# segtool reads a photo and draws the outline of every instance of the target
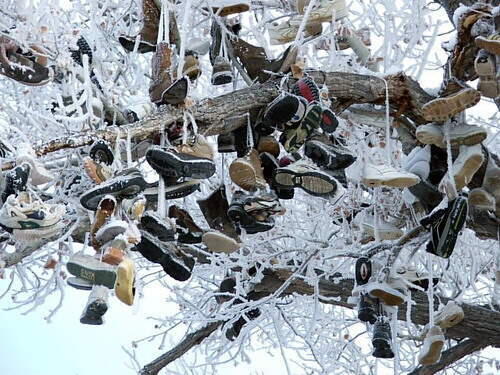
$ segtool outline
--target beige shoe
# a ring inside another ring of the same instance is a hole
[[[249,154],[244,157],[235,159],[231,164],[229,169],[229,173],[232,181],[241,188],[248,191],[252,191],[266,187],[266,182],[264,177],[260,160],[257,150],[252,149]]]
[[[385,165],[376,165],[366,163],[363,173],[362,183],[368,186],[374,187],[383,186],[402,188],[413,186],[420,182],[420,178],[416,175],[405,171],[399,171],[392,167]]]
[[[439,326],[441,329],[445,329],[450,328],[456,325],[461,322],[464,318],[464,311],[457,303],[453,301],[449,301],[444,308],[435,315],[435,324]]]
[[[472,146],[460,146],[459,153],[452,166],[452,174],[454,178],[457,191],[459,191],[469,183],[481,166],[484,161],[484,154],[483,156],[481,145],[476,145]],[[438,188],[441,192],[445,192],[448,196],[452,197],[452,190],[451,183],[449,179],[449,174],[446,174],[440,183]]]
[[[482,188],[476,188],[469,191],[468,201],[469,205],[474,207],[480,210],[486,210],[495,211],[496,206],[496,202],[495,198],[484,189]]]
[[[500,95],[500,85],[499,78],[497,76],[495,56],[492,55],[483,50],[480,50],[477,55],[474,64],[476,72],[479,77],[478,89],[484,97],[494,98]]]
[[[481,95],[479,91],[468,87],[448,96],[437,98],[428,102],[422,106],[422,110],[424,118],[429,121],[437,121],[442,122],[446,121],[457,114],[475,105],[480,101]]]
[[[479,36],[475,38],[475,43],[478,47],[487,51],[495,55],[500,55],[500,33],[496,33],[491,35],[487,37]]]
[[[347,5],[345,0],[317,0],[310,13],[308,21],[310,23],[314,23],[329,22],[347,17],[348,13]],[[310,0],[297,0],[296,3],[297,12],[302,15],[306,12]],[[332,19],[333,12],[335,12],[335,19]]]
[[[250,2],[243,0],[210,0],[209,3],[214,13],[221,17],[225,17],[230,15],[235,14],[241,13],[250,10]],[[204,10],[208,10],[207,8],[203,8]]]
[[[424,340],[424,344],[421,349],[418,358],[419,363],[422,365],[430,365],[434,364],[438,362],[441,356],[441,352],[444,344],[445,338],[441,329],[439,326],[432,326],[428,332]]]
[[[117,207],[117,203],[116,198],[110,195],[106,195],[99,203],[95,214],[94,221],[91,226],[90,232],[92,240],[92,244],[94,248],[99,249],[100,245],[99,241],[97,241],[96,236],[97,233],[114,214]]]
[[[118,299],[124,303],[128,305],[132,305],[134,301],[135,290],[134,286],[135,278],[135,266],[133,261],[129,258],[125,258],[118,266],[116,272],[116,276],[115,293]]]
[[[485,129],[479,126],[466,124],[460,124],[451,128],[449,133],[450,139],[450,143],[452,146],[465,145],[472,145],[479,144],[487,138],[487,133]],[[446,142],[443,127],[432,123],[423,125],[417,127],[416,136],[421,143],[435,145],[441,148],[446,148]]]
[[[214,152],[211,146],[207,140],[204,136],[198,134],[195,137],[194,142],[177,146],[177,151],[181,153],[186,154],[193,156],[207,159],[212,160],[214,159]]]
[[[232,238],[220,232],[205,232],[202,237],[202,241],[207,247],[210,251],[218,253],[225,253],[229,254],[239,249],[241,245],[236,241]]]
[[[371,282],[367,285],[366,289],[368,293],[372,296],[380,299],[383,304],[390,306],[397,306],[402,304],[405,300],[405,294],[406,288],[403,282],[399,279],[390,279],[389,282]]]

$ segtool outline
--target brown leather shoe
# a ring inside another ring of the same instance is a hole
[[[244,157],[235,159],[230,165],[229,172],[231,179],[234,183],[243,189],[248,191],[252,191],[266,187],[266,182],[263,173],[258,151],[253,149]]]

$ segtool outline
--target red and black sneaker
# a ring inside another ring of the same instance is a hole
[[[324,108],[322,113],[321,118],[320,126],[324,132],[329,133],[333,133],[337,128],[339,123],[333,111],[328,108]]]
[[[320,102],[320,91],[318,87],[314,81],[311,77],[303,77],[296,82],[292,88],[292,93],[295,95],[300,96],[306,99],[310,103],[314,101]]]

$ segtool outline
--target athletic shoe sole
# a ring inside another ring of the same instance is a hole
[[[187,177],[197,179],[203,179],[210,178],[215,172],[215,164],[211,159],[196,157],[190,155],[178,153],[174,151],[165,151],[158,147],[152,146],[147,152],[146,157],[149,164],[161,175],[165,177],[174,177],[178,178],[183,177]]]
[[[115,267],[103,263],[103,265],[98,267],[91,267],[81,262],[76,261],[74,262],[70,260],[66,265],[68,272],[75,276],[88,281],[92,282],[93,284],[106,286],[107,288],[112,289],[114,288],[116,280],[116,274]]]
[[[407,176],[398,176],[390,177],[386,175],[385,177],[375,178],[363,178],[362,183],[368,186],[375,187],[386,186],[390,187],[401,188],[410,187],[417,184],[421,180],[415,177],[418,176],[413,177]]]
[[[443,122],[448,120],[453,116],[477,104],[480,100],[481,96],[480,92],[471,88],[467,88],[447,97],[435,99],[425,104],[422,108],[423,115],[426,120]]]
[[[252,164],[248,161],[244,159],[235,159],[231,164],[229,170],[229,174],[232,181],[237,185],[243,189],[249,191],[254,191],[257,187],[257,177],[255,169]]]
[[[198,180],[191,180],[183,182],[170,186],[165,186],[165,199],[177,199],[185,197],[199,190],[200,184]],[[158,196],[158,183],[156,183],[151,185],[143,192],[148,202],[157,202]]]
[[[289,169],[281,168],[276,170],[274,177],[274,181],[277,186],[288,189],[298,187],[302,189],[311,195],[316,196],[334,195],[336,193],[340,186],[336,179],[324,173],[316,172],[297,173]]]

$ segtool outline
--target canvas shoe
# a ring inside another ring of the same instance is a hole
[[[286,167],[278,168],[275,173],[274,180],[276,186],[289,189],[298,187],[310,194],[314,196],[333,197],[340,198],[345,191],[341,184],[332,176],[328,173],[317,168],[311,165],[305,160],[300,160]]]
[[[348,16],[348,9],[345,0],[317,0],[310,13],[307,22],[312,23],[331,22],[335,20],[339,20]],[[304,14],[310,1],[308,0],[297,0],[296,3],[297,10],[299,14]],[[335,12],[335,19],[332,18],[333,12]]]
[[[377,165],[366,163],[363,169],[362,183],[368,186],[373,187],[386,186],[390,187],[403,188],[412,186],[418,183],[420,179],[417,175],[407,172],[399,171],[392,167],[385,165]]]
[[[468,197],[468,202],[469,206],[472,206],[480,210],[484,210],[495,211],[496,205],[496,201],[494,196],[489,193],[483,188],[476,188],[469,191]]]
[[[456,302],[452,301],[448,301],[444,308],[439,311],[435,316],[435,324],[444,330],[452,327],[460,323],[464,318],[464,311]]]
[[[166,200],[183,198],[199,190],[200,186],[200,180],[192,179],[194,180],[188,180],[177,182],[178,179],[174,177],[172,181],[168,181],[168,186],[165,186],[165,198]],[[158,190],[159,192],[158,182],[153,183],[149,184],[147,188],[143,192],[147,202],[156,203],[158,199]],[[169,180],[169,178],[165,179]]]
[[[151,146],[146,153],[146,159],[151,166],[159,174],[164,177],[176,177],[174,178],[186,177],[196,179],[205,179],[211,177],[215,172],[215,165],[213,161],[206,157],[195,156],[172,149],[165,148],[158,146]]]
[[[447,203],[449,205],[443,210],[435,221],[436,222],[431,223],[431,238],[426,247],[426,251],[438,256],[445,258],[449,258],[454,250],[457,238],[463,227],[467,216],[468,208],[467,199],[463,197],[459,197]]]
[[[135,291],[134,283],[135,281],[135,266],[133,261],[129,258],[125,258],[118,266],[116,270],[116,282],[114,290],[117,297],[120,301],[128,305],[132,305],[134,301]]]
[[[252,149],[248,155],[242,158],[235,159],[231,164],[229,168],[229,174],[233,182],[241,188],[248,191],[252,191],[265,188],[266,182],[264,177],[260,160],[257,150]]]
[[[225,58],[221,56],[217,56],[214,61],[211,81],[212,85],[223,85],[232,82],[233,78],[232,68],[230,62]]]
[[[308,103],[315,102],[313,101],[320,102],[320,91],[314,80],[310,77],[307,76],[300,79],[292,86],[291,93],[297,96],[300,96],[306,99]]]
[[[142,256],[151,262],[161,265],[166,274],[178,281],[187,281],[191,276],[191,272],[195,263],[193,259],[188,257],[179,257],[171,252],[167,244],[163,242],[153,235],[145,231],[141,231],[141,242],[135,245],[131,250],[139,252]]]
[[[403,169],[418,176],[423,181],[427,179],[429,175],[430,170],[431,154],[431,146],[426,146],[424,147],[417,147],[413,148],[411,152],[407,156],[403,164]]]
[[[53,181],[54,177],[37,159],[34,150],[28,144],[23,144],[18,148],[19,153],[16,159],[16,164],[20,165],[23,163],[27,163],[31,166],[30,173],[30,177],[32,185],[38,185],[47,183]]]
[[[395,278],[391,278],[387,281],[378,282],[380,281],[374,281],[367,284],[366,291],[373,297],[379,298],[385,305],[392,306],[396,306],[400,305],[405,302],[405,295],[406,287],[404,283],[399,279]]]
[[[203,234],[202,240],[205,245],[211,251],[217,253],[224,253],[229,254],[239,249],[241,245],[232,238],[219,232],[211,231]]]
[[[111,179],[89,190],[80,196],[80,202],[83,207],[89,210],[96,211],[100,201],[107,195],[111,195],[119,199],[127,198],[129,199],[135,197],[146,188],[147,184],[139,170],[135,168],[129,168],[118,173]]]
[[[250,10],[250,3],[245,0],[210,0],[209,4],[214,14],[215,14],[221,17],[225,17],[230,15],[235,14],[241,13]],[[207,8],[203,8],[204,10],[208,10]]]
[[[141,219],[141,228],[159,239],[160,241],[165,242],[175,241],[176,228],[175,224],[171,219],[167,218],[161,218],[156,212],[148,210],[144,214]]]
[[[404,232],[400,229],[394,225],[384,220],[385,219],[380,217],[376,226],[375,219],[373,215],[366,215],[364,220],[362,223],[362,228],[365,233],[374,238],[377,230],[381,240],[396,240],[403,236]]]
[[[84,290],[88,291],[92,290],[94,284],[91,282],[87,280],[78,277],[72,276],[66,279],[67,284],[76,289],[80,290]]]
[[[103,320],[102,318],[108,309],[108,293],[109,293],[107,288],[99,285],[95,285],[92,289],[82,315],[80,319],[80,323],[84,324],[93,325],[103,325]]]
[[[497,73],[495,57],[483,50],[480,50],[477,55],[474,64],[476,72],[479,77],[478,90],[481,92],[482,96],[493,98],[499,96],[500,92],[500,85],[499,78],[497,78]]]
[[[293,125],[299,124],[305,116],[307,105],[307,101],[301,97],[283,92],[283,93],[278,96],[270,103],[267,106],[263,116],[264,122],[273,126],[281,124],[290,123]]]
[[[9,171],[5,173],[4,177],[3,186],[3,190],[0,197],[2,202],[6,202],[8,197],[11,195],[15,195],[20,192],[25,191],[29,179],[31,168],[30,164],[26,163],[22,163]],[[2,186],[0,184],[0,189]]]
[[[374,349],[373,356],[377,358],[393,358],[394,356],[391,345],[392,339],[391,328],[389,322],[379,319],[375,322],[373,331],[372,344]]]
[[[114,160],[114,154],[109,143],[106,141],[101,139],[93,143],[89,151],[89,155],[94,161],[98,163],[102,163],[108,166],[112,164]]]
[[[116,267],[100,261],[91,256],[79,252],[71,256],[66,266],[69,273],[75,276],[86,280],[98,285],[103,285],[110,289],[114,289],[116,278]]]
[[[463,187],[467,186],[472,179],[475,173],[479,170],[485,159],[480,144],[472,146],[460,146],[458,157],[454,160],[451,173],[455,181],[456,191],[460,191]],[[451,195],[453,190],[448,174],[446,174],[440,183],[438,189]]]
[[[424,343],[420,351],[418,358],[419,363],[425,366],[434,364],[438,362],[441,356],[441,351],[444,344],[445,338],[441,329],[439,326],[432,326],[428,332],[424,340]]]
[[[424,118],[429,121],[434,121],[443,122],[471,107],[477,104],[480,100],[481,96],[480,92],[472,88],[466,87],[457,92],[445,97],[439,97],[428,102],[422,106],[422,110]]]
[[[176,230],[178,236],[177,238],[178,242],[183,243],[191,244],[200,243],[202,240],[202,236],[204,231],[196,224],[191,216],[188,211],[182,209],[175,205],[169,206],[168,215],[170,218],[175,220],[175,224]]]
[[[198,206],[203,214],[208,225],[212,229],[221,232],[233,238],[237,241],[239,241],[237,230],[228,215],[229,204],[227,199],[225,186],[223,185],[211,193],[207,198],[203,199],[197,200]]]
[[[304,152],[306,156],[313,160],[316,164],[324,168],[333,170],[346,168],[353,164],[356,158],[352,153],[345,148],[341,146],[329,145],[317,140],[310,140],[305,143],[305,148]]]
[[[492,54],[496,55],[500,55],[500,33],[496,33],[488,36],[489,37],[479,36],[475,38],[475,43],[479,48],[483,49]]]
[[[480,143],[486,139],[487,133],[485,129],[479,126],[467,124],[459,124],[450,128],[449,137],[450,135],[450,142],[451,146],[466,145],[472,146]],[[427,124],[417,127],[416,136],[421,143],[435,145],[441,148],[446,148],[446,142],[443,128],[435,124]]]

